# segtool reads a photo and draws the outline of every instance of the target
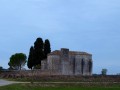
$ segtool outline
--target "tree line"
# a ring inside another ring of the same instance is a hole
[[[8,64],[9,65],[9,69],[21,70],[23,66],[25,66],[26,61],[27,63],[27,65],[29,69],[38,68],[40,69],[41,67],[41,61],[47,59],[47,56],[51,51],[50,41],[47,39],[43,42],[43,39],[39,37],[39,39],[38,37],[34,43],[34,45],[30,47],[28,58],[28,59],[27,61],[27,56],[23,53],[19,53],[13,54],[10,58],[10,60]]]

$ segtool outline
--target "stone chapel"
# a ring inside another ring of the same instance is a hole
[[[42,64],[41,67],[42,70],[48,70],[48,71],[52,73],[50,74],[57,75],[76,75],[91,76],[92,74],[93,61],[92,60],[92,54],[90,54],[86,52],[70,51],[68,50],[70,49],[64,48],[60,49],[62,50],[56,50],[52,52],[49,55],[48,53],[47,60],[44,60],[40,63]]]

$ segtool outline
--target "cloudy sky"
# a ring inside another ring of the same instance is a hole
[[[69,48],[70,50],[79,51],[85,51],[93,54],[93,63],[94,61],[93,73],[101,73],[101,69],[104,68],[108,69],[108,74],[113,74],[120,73],[120,0],[0,0],[0,63],[1,61],[0,66],[3,66],[4,68],[8,68],[8,65],[9,59],[12,54],[21,52],[26,54],[27,55],[28,55],[30,46],[33,45],[33,44],[37,37],[41,37],[44,39],[42,40],[49,39],[51,43],[51,45],[52,51],[57,49],[58,50],[61,48]]]

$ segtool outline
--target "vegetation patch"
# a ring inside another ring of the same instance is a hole
[[[4,76],[8,75],[7,76],[7,78],[6,79],[18,81],[23,81],[27,82],[25,81],[29,82],[33,81],[31,82],[115,82],[119,83],[120,81],[120,76],[56,76],[58,75],[54,76],[56,75],[52,76],[26,76],[28,77],[23,76],[19,77],[21,76],[17,77],[13,76],[15,77],[8,77],[12,74],[7,73],[5,74],[4,72]]]
[[[120,90],[120,84],[103,84],[99,83],[95,84],[95,83],[90,84],[86,83],[80,84],[77,83],[73,84],[70,83],[66,84],[62,83],[64,84],[50,83],[51,84],[47,83],[35,83],[33,84],[16,84],[5,86],[0,87],[0,90]]]

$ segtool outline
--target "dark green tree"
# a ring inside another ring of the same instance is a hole
[[[44,45],[44,49],[45,59],[46,59],[48,54],[51,52],[50,41],[47,39],[46,38]]]
[[[107,75],[107,69],[102,69],[101,74],[103,75]]]
[[[13,55],[10,57],[10,60],[8,64],[12,70],[13,69],[21,70],[21,68],[25,65],[26,61],[26,57],[27,58],[25,54],[21,53],[17,53]]]
[[[0,65],[0,72],[3,68],[2,65],[1,67]]]
[[[42,38],[37,38],[34,44],[34,66],[39,65],[41,66],[41,60],[45,59],[44,58],[44,53],[43,42]]]
[[[32,45],[29,52],[29,53],[27,65],[29,69],[32,69],[34,65],[34,49]]]

